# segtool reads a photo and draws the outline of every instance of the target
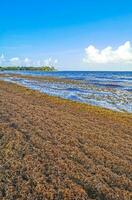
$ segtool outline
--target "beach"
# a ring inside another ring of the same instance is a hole
[[[66,199],[90,200],[94,199],[101,200],[131,200],[132,196],[132,169],[131,165],[132,161],[132,114],[125,112],[118,112],[94,106],[63,99],[44,94],[13,83],[0,81],[0,198],[3,200],[7,199],[40,200],[44,199],[49,200],[61,200]]]

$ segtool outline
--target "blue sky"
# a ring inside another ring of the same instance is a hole
[[[132,70],[132,0],[112,0],[108,1],[98,0],[33,0],[25,0],[21,1],[15,0],[1,0],[0,5],[0,64],[7,65],[21,64],[30,65],[35,65],[50,64],[54,65],[61,70]],[[108,46],[112,46],[109,49]]]

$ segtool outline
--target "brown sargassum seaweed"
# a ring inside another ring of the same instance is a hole
[[[25,88],[17,85],[0,81],[0,199],[3,200],[44,200],[77,200],[86,200],[90,199],[105,200],[132,200],[132,169],[131,165],[132,159],[132,114],[120,113],[96,107],[48,96]]]

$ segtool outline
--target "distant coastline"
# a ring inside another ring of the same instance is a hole
[[[47,72],[52,71],[57,71],[57,69],[56,69],[52,66],[53,67],[47,66],[37,67],[29,66],[31,67],[19,66],[8,66],[6,67],[0,66],[0,71],[19,71],[17,70],[26,71],[24,70],[29,71],[49,71]]]

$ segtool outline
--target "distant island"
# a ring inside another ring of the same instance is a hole
[[[17,71],[15,70],[19,71],[17,70],[23,70],[24,72],[24,70],[28,71],[26,70],[31,71],[50,71],[48,72],[53,71],[58,71],[52,66],[53,67],[47,66],[37,67],[29,66],[31,67],[19,66],[10,66],[4,67],[6,66],[2,67],[4,66],[0,66],[0,71]]]

